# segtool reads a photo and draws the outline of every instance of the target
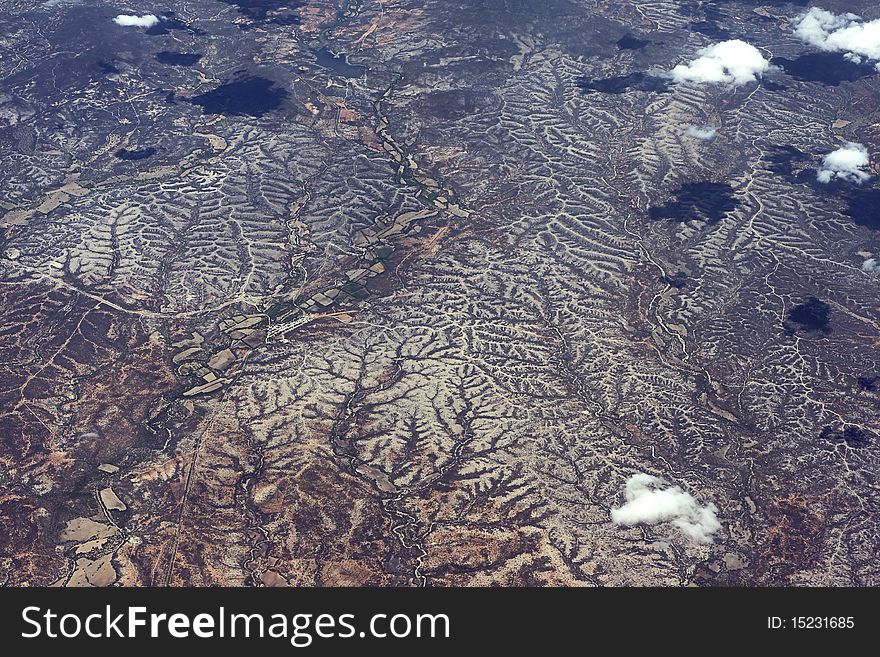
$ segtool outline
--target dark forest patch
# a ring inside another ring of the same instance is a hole
[[[451,119],[460,119],[484,111],[488,108],[492,107],[496,100],[495,96],[473,87],[465,87],[465,88],[434,91],[424,95],[421,106],[425,114],[446,120]]]

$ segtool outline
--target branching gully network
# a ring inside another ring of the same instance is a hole
[[[294,647],[307,647],[317,638],[450,638],[450,618],[444,614],[373,614],[367,623],[357,623],[355,614],[292,614],[230,613],[223,606],[213,613],[151,613],[143,606],[126,607],[124,611],[114,611],[108,604],[103,611],[89,614],[67,613],[59,615],[51,610],[35,606],[25,607],[22,611],[22,618],[28,630],[22,632],[22,638],[56,637],[121,638],[167,637],[178,638],[266,638],[287,639]]]

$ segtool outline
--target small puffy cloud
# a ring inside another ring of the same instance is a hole
[[[880,71],[880,19],[864,22],[862,18],[852,13],[836,14],[817,7],[813,7],[796,18],[794,34],[804,42],[829,52],[841,52],[849,60],[860,63],[865,59],[876,62],[876,67]]]
[[[141,16],[120,14],[113,19],[116,24],[126,27],[140,27],[149,28],[155,25],[159,22],[159,18],[152,14],[146,14]]]
[[[626,526],[641,524],[652,525],[668,521],[687,537],[696,542],[705,544],[712,543],[714,533],[720,529],[721,525],[716,516],[717,508],[713,503],[702,505],[691,495],[678,486],[670,485],[662,479],[643,473],[637,473],[628,479],[625,488],[626,503],[620,507],[612,509],[611,514],[612,521],[616,524]]]
[[[690,126],[685,132],[686,135],[693,138],[701,140],[710,140],[714,138],[717,132],[716,128],[709,126]]]
[[[864,169],[869,165],[870,161],[868,150],[863,144],[848,142],[843,146],[826,155],[817,174],[817,180],[822,183],[829,183],[835,179],[844,180],[860,184],[870,179],[871,175]]]
[[[872,273],[876,272],[880,273],[880,259],[873,257],[865,260],[862,265],[861,270],[867,273]]]
[[[734,39],[711,45],[698,51],[698,57],[687,64],[679,64],[669,73],[675,82],[694,82],[698,83],[743,85],[755,81],[770,69],[771,65],[757,48],[741,40]]]

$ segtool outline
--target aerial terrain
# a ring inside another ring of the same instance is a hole
[[[6,586],[880,586],[880,5],[864,1],[416,0],[0,1],[0,582]]]

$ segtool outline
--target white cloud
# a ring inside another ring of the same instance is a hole
[[[863,169],[870,164],[870,157],[867,149],[863,144],[848,142],[843,146],[826,155],[817,174],[817,180],[822,183],[828,183],[835,179],[845,180],[856,183],[861,184],[870,179],[871,175]]]
[[[864,59],[875,61],[878,70],[880,70],[880,19],[864,22],[862,18],[852,13],[836,14],[818,7],[813,7],[796,18],[794,34],[807,43],[829,52],[842,52],[847,59],[860,64]]]
[[[714,138],[717,132],[716,128],[709,126],[704,126],[700,127],[694,126],[690,126],[685,132],[686,135],[693,138],[701,140],[710,140]]]
[[[679,64],[669,73],[675,82],[694,82],[698,83],[743,85],[755,81],[772,68],[770,62],[766,60],[757,48],[741,40],[727,40],[702,49],[696,53],[700,56],[687,64]]]
[[[869,273],[880,272],[880,259],[873,257],[865,260],[863,263],[861,268],[863,272]]]
[[[615,524],[629,526],[640,524],[652,525],[664,522],[670,522],[686,536],[697,543],[712,543],[714,533],[722,527],[716,516],[717,507],[711,503],[704,505],[699,504],[695,498],[680,487],[671,485],[662,479],[643,473],[637,473],[628,479],[625,488],[626,505],[611,510],[611,518]]]
[[[120,14],[113,19],[116,24],[127,27],[143,27],[148,28],[154,26],[159,22],[159,18],[152,14],[146,14],[141,16]]]

